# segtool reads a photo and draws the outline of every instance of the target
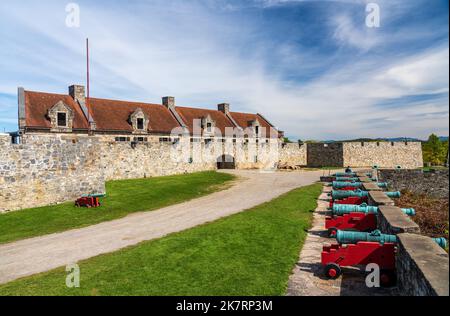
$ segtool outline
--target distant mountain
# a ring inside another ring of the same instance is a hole
[[[422,140],[417,138],[403,137],[396,137],[392,138],[362,138],[347,140],[336,140],[314,141],[304,141],[307,142],[330,143],[341,142],[374,142],[378,141],[395,142],[405,142],[403,141],[412,142],[425,142],[428,140]],[[438,138],[442,141],[446,141],[450,140],[448,136],[441,136]]]
[[[398,137],[394,138],[362,138],[347,140],[331,140],[323,141],[324,143],[343,142],[374,142],[378,141],[397,142],[407,141],[410,142],[421,142],[422,140],[416,138],[402,137]]]

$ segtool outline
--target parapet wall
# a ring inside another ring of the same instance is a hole
[[[378,228],[384,233],[397,235],[398,239],[396,258],[397,286],[401,295],[416,296],[449,296],[449,261],[448,254],[434,242],[431,238],[420,235],[420,227],[398,207],[394,206],[395,202],[379,191],[369,193],[369,203],[379,207],[379,211],[377,217]]]

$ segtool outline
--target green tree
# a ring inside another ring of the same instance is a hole
[[[428,139],[428,141],[423,144],[423,148],[424,162],[430,163],[433,165],[437,165],[444,164],[446,161],[448,149],[448,142],[445,143],[441,141],[437,135],[431,134]]]

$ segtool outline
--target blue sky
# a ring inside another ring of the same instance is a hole
[[[449,135],[449,21],[447,0],[313,1],[291,0],[257,0],[239,1],[225,0],[83,1],[73,1],[80,6],[80,28],[70,28],[65,25],[67,1],[23,1],[1,0],[0,5],[0,131],[17,129],[17,87],[22,86],[29,90],[64,93],[71,83],[85,83],[85,38],[89,36],[91,44],[91,95],[97,97],[157,103],[165,95],[174,95],[178,105],[213,108],[220,102],[229,102],[233,111],[260,112],[293,139],[345,139],[359,137],[414,137],[425,138],[432,132],[442,135]],[[376,2],[380,8],[381,24],[379,28],[368,28],[365,23],[367,2]]]

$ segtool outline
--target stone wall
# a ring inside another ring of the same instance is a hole
[[[36,206],[40,206],[72,199],[85,192],[101,193],[105,191],[105,180],[103,174],[98,171],[98,162],[100,158],[100,152],[96,151],[94,142],[80,140],[75,142],[56,139],[50,142],[43,139],[31,144],[12,145],[9,140],[0,142],[0,212]]]
[[[449,258],[447,253],[434,242],[431,238],[420,235],[420,227],[414,222],[414,218],[409,217],[402,212],[400,208],[394,206],[394,201],[385,196],[381,196],[382,192],[378,191],[369,192],[369,204],[379,206],[379,210],[377,216],[377,221],[378,229],[387,234],[395,234],[398,238],[396,258],[396,263],[397,285],[400,294],[410,296],[449,296]],[[398,172],[405,172],[401,170]]]
[[[344,167],[343,154],[343,143],[331,143],[327,144],[321,143],[308,143],[307,146],[307,165],[310,167]]]
[[[307,166],[307,144],[291,143],[286,143],[281,146],[279,154],[279,162],[280,166]]]
[[[153,141],[139,143],[125,142],[117,142],[110,137],[67,134],[29,134],[23,138],[21,146],[12,144],[8,134],[0,138],[0,212],[40,206],[72,200],[85,193],[104,193],[105,181],[112,180],[151,177],[211,170],[217,169],[217,160],[224,154],[234,158],[237,169],[265,169],[274,170],[280,161],[294,161],[303,156],[302,149],[295,150],[294,148],[282,149],[277,140],[249,142],[238,140],[235,143],[230,139],[225,142],[220,141],[204,142],[191,142],[189,138],[183,138],[177,143]]]
[[[397,249],[396,261],[398,285],[402,295],[413,296],[449,296],[449,257],[445,250],[441,248],[430,238],[414,234],[398,234],[399,243]]]
[[[413,169],[423,167],[422,147],[420,142],[350,142],[346,143],[343,143],[343,166],[362,167],[371,167],[375,165],[379,166],[381,168],[393,168],[400,166],[405,169]]]
[[[438,170],[425,172],[421,170],[407,170],[403,169],[397,170],[382,169],[378,171],[379,180],[384,182],[388,182],[390,188],[394,190],[407,190],[417,194],[427,194],[427,195],[439,198],[449,198],[449,170]]]

